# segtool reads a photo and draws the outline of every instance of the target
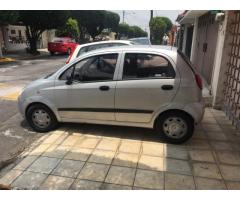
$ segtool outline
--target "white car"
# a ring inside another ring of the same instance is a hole
[[[112,47],[116,46],[133,45],[134,43],[130,41],[126,40],[110,40],[108,41],[104,41],[88,43],[82,45],[78,45],[72,54],[70,54],[66,62],[66,64],[73,61],[75,59],[81,55],[88,52],[102,48]]]
[[[200,77],[194,70],[190,64],[180,52],[161,49],[156,47],[126,46],[95,50],[84,54],[70,63],[66,65],[54,73],[31,83],[27,86],[18,99],[20,112],[27,120],[30,125],[35,131],[42,132],[46,132],[52,130],[57,126],[58,122],[76,122],[143,127],[148,128],[154,128],[157,134],[161,134],[168,142],[175,143],[182,143],[191,137],[194,131],[194,126],[201,121],[204,113],[204,105],[202,97],[202,82]]]

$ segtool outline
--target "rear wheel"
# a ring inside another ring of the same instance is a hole
[[[184,142],[188,140],[192,135],[194,131],[194,120],[187,114],[183,112],[179,111],[170,111],[161,115],[160,115],[156,122],[155,126],[156,132],[162,135],[162,136],[167,142],[175,144],[179,144]]]
[[[27,109],[26,117],[29,124],[35,131],[40,132],[47,132],[52,130],[55,129],[58,123],[56,118],[53,112],[46,106],[42,104],[37,104],[30,106],[28,110]]]
[[[54,51],[53,53],[51,50],[50,55],[54,55]]]

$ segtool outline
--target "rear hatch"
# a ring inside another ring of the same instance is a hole
[[[53,40],[53,41],[48,43],[48,49],[54,51],[55,51],[61,48],[64,44],[63,45],[64,41],[61,39],[57,39]]]

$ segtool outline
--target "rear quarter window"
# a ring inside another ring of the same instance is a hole
[[[126,53],[125,56],[124,60],[123,75],[123,79],[153,79],[157,78],[166,79],[175,78],[175,71],[168,59],[162,56],[153,54],[137,53]]]

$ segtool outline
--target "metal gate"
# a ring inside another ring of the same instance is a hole
[[[240,11],[234,11],[234,19],[230,27],[231,43],[229,44],[231,49],[229,53],[228,64],[227,62],[228,69],[226,73],[226,80],[224,83],[225,87],[224,92],[224,109],[227,115],[235,126],[240,129]]]
[[[208,13],[200,17],[198,23],[197,39],[196,54],[195,58],[194,63],[197,69],[202,75],[206,81],[210,86],[211,82],[213,68],[214,60],[216,46],[218,33],[218,24],[215,20],[215,15],[208,12]]]

